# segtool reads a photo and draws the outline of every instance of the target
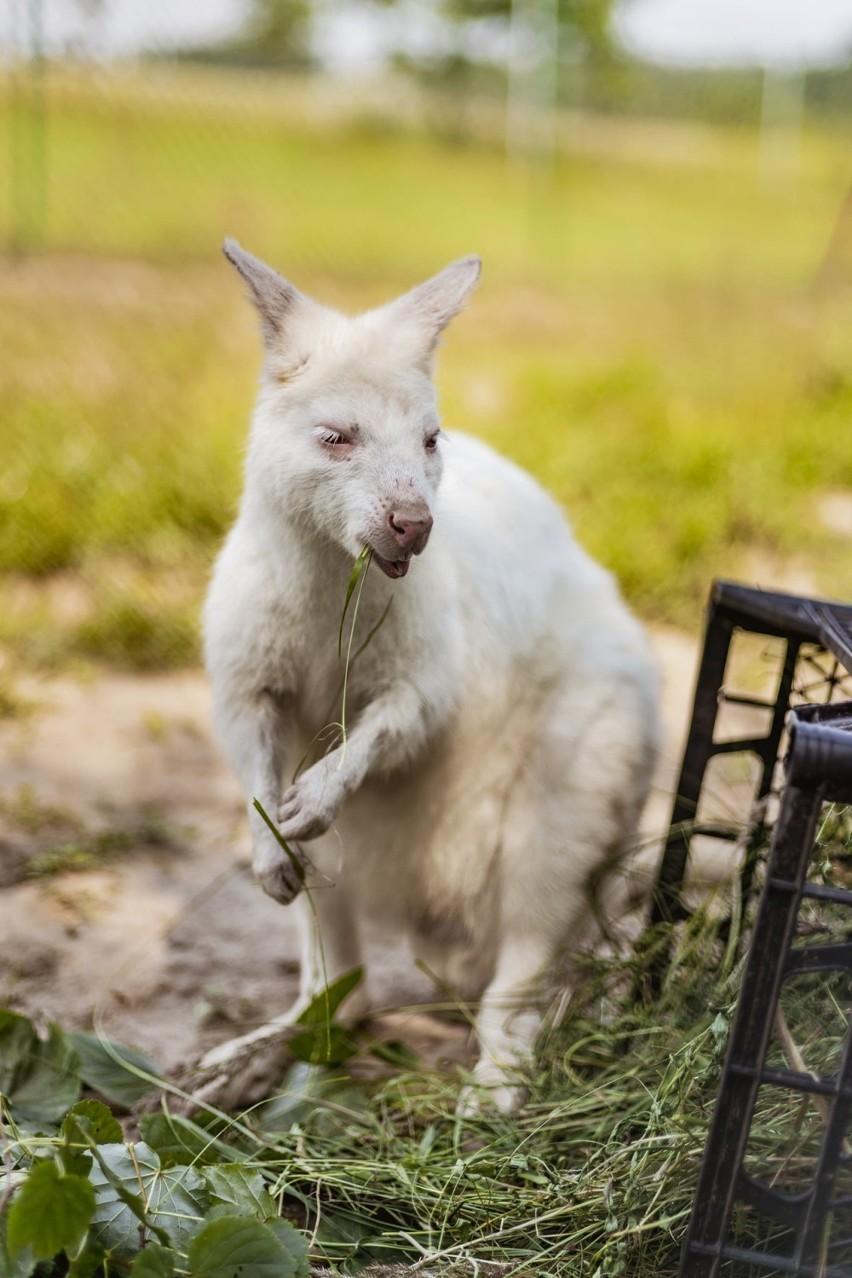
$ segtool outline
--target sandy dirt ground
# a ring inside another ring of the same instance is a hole
[[[17,681],[17,693],[30,704],[27,712],[0,723],[0,1004],[73,1028],[93,1028],[148,1051],[165,1071],[177,1070],[211,1046],[283,1012],[295,997],[297,977],[296,921],[292,913],[271,900],[253,883],[248,862],[247,828],[241,794],[213,739],[208,688],[201,672],[152,676],[108,674]],[[644,825],[648,836],[663,831],[675,767],[691,701],[696,650],[695,641],[674,631],[658,631],[653,638],[663,678],[665,735],[663,759]],[[375,945],[367,955],[381,1002],[389,1007],[429,1002],[435,992],[402,952]],[[433,1018],[408,1012],[391,1020],[396,1031],[432,1062],[464,1057],[464,1031],[445,1029]],[[33,877],[58,851],[62,858],[84,866]],[[84,868],[93,854],[98,865]]]

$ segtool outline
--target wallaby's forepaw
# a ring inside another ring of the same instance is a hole
[[[303,887],[303,880],[289,861],[282,862],[256,875],[264,891],[274,899],[283,904],[289,904],[299,895]]]
[[[298,896],[304,885],[304,859],[298,844],[287,842],[295,860],[291,860],[278,844],[265,839],[260,847],[256,842],[253,864],[253,870],[255,877],[267,894],[282,904],[288,904]]]
[[[279,830],[283,838],[307,840],[318,837],[327,831],[338,813],[346,794],[341,772],[325,758],[312,767],[293,785],[283,794],[278,811]]]

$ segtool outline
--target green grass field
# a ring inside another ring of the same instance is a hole
[[[843,137],[806,134],[795,172],[761,173],[757,139],[750,133],[611,121],[576,127],[574,146],[549,167],[509,165],[492,139],[460,143],[358,117],[317,124],[296,89],[170,71],[86,81],[55,69],[46,76],[47,193],[43,236],[34,251],[0,265],[0,566],[5,582],[0,638],[33,661],[54,663],[78,653],[147,669],[193,661],[197,654],[196,616],[208,566],[238,498],[243,440],[260,356],[253,318],[218,248],[231,233],[323,299],[353,310],[394,294],[466,251],[480,251],[486,268],[479,296],[449,335],[438,368],[446,423],[476,432],[530,468],[562,500],[584,542],[614,570],[643,616],[694,626],[711,576],[732,574],[768,586],[800,585],[841,597],[852,594],[848,536],[837,532],[852,485],[852,246],[838,238],[826,270],[824,260],[852,170]],[[0,204],[0,244],[21,240],[20,189]],[[0,85],[0,130],[28,128],[8,84]]]

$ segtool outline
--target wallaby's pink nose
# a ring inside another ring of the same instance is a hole
[[[417,510],[415,518],[411,513],[399,510],[389,512],[387,519],[388,525],[397,543],[405,550],[411,549],[415,553],[419,553],[424,547],[428,538],[433,522],[431,514],[425,509],[422,514]]]

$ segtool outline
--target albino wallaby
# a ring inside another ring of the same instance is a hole
[[[303,886],[296,869],[250,802],[256,797],[307,862],[307,885],[322,884],[305,915],[300,1007],[329,981],[362,963],[361,935],[378,925],[408,935],[414,955],[461,995],[481,998],[476,1024],[481,1053],[474,1077],[498,1107],[510,1110],[521,1098],[517,1077],[541,1024],[544,981],[555,960],[590,921],[590,890],[623,856],[634,838],[656,749],[656,676],[642,631],[620,599],[612,578],[577,546],[557,506],[529,476],[473,438],[440,430],[431,372],[437,340],[479,280],[480,261],[469,256],[387,305],[350,319],[311,300],[262,262],[227,240],[224,252],[247,283],[262,323],[266,357],[248,451],[245,490],[239,516],[216,564],[205,612],[206,651],[219,734],[249,798],[255,872],[267,893],[287,904]],[[292,780],[319,729],[340,715],[339,627],[353,562],[366,546],[375,565],[363,583],[346,692],[347,735]],[[369,976],[350,998],[349,1010],[361,1015],[369,1005]]]

